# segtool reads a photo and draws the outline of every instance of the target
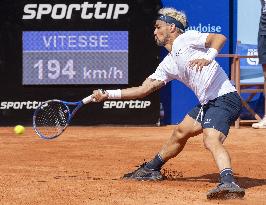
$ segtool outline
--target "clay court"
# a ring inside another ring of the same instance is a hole
[[[243,200],[210,201],[206,200],[206,192],[218,184],[218,176],[216,168],[210,154],[204,147],[202,143],[202,134],[190,140],[181,155],[167,163],[164,168],[167,179],[160,182],[150,182],[128,181],[120,179],[123,174],[133,170],[145,160],[149,160],[159,149],[172,132],[173,126],[156,127],[75,127],[72,126],[56,140],[46,141],[39,138],[30,127],[26,127],[26,133],[22,135],[15,135],[12,127],[0,127],[0,178],[0,204],[16,205],[21,204],[35,205],[40,204],[57,204],[72,205],[91,204],[95,205],[104,204],[131,205],[154,204],[182,205],[193,204],[253,204],[258,205],[266,203],[266,130],[255,130],[245,126],[240,129],[232,128],[225,145],[228,149],[231,155],[235,174],[240,185],[246,189],[246,195]]]

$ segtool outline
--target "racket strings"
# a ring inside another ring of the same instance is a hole
[[[35,118],[35,123],[36,127],[40,134],[46,137],[51,138],[60,134],[64,129],[68,123],[69,113],[69,111],[65,104],[62,103],[57,101],[52,101],[43,105],[38,111]]]

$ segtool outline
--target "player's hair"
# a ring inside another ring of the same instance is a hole
[[[175,19],[181,23],[184,27],[185,29],[188,26],[186,14],[182,11],[179,11],[174,8],[170,7],[164,7],[166,8],[161,8],[158,12],[159,15],[169,16]]]

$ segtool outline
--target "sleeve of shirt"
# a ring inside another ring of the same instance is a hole
[[[210,33],[202,33],[198,31],[194,30],[191,30],[186,32],[186,36],[191,45],[192,45],[199,48],[205,48],[205,46],[206,40],[209,34]]]
[[[169,57],[165,57],[164,59],[159,65],[153,74],[151,74],[148,78],[156,80],[158,80],[163,81],[166,85],[170,80],[171,82],[172,78],[170,78],[169,73],[166,71],[170,69],[168,65],[169,65],[168,58]]]

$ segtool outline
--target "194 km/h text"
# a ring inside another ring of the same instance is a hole
[[[54,60],[43,61],[45,60],[40,60],[35,64],[33,65],[34,69],[37,69],[38,75],[38,79],[41,80],[47,79],[56,80],[61,77],[65,77],[70,80],[75,78],[76,75],[80,76],[84,79],[122,79],[123,77],[123,71],[115,66],[108,66],[110,67],[104,69],[94,68],[90,68],[87,66],[85,66],[81,68],[75,68],[74,63],[75,62],[71,59],[67,60],[64,64],[58,60],[52,59]],[[79,72],[81,72],[81,76],[80,74],[78,75]]]

